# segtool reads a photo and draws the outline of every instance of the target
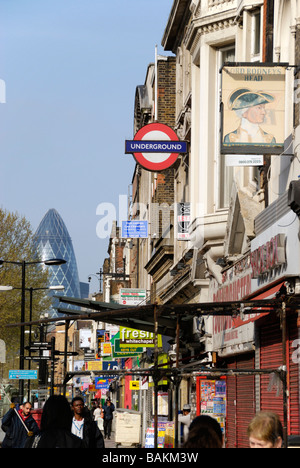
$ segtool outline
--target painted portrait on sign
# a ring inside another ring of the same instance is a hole
[[[260,66],[246,67],[224,67],[222,78],[222,94],[223,110],[222,141],[221,150],[225,153],[253,153],[257,154],[272,153],[277,154],[282,152],[284,148],[285,92],[285,67],[264,67]]]

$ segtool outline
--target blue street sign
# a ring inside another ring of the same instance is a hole
[[[37,370],[9,370],[9,379],[15,379],[19,380],[22,379],[26,380],[33,379],[37,379]]]
[[[148,238],[148,221],[136,220],[132,220],[128,221],[122,221],[122,233],[121,237],[124,238]]]
[[[126,140],[125,145],[125,154],[136,153],[187,153],[187,141],[169,141],[167,140],[157,141],[139,140],[141,141],[133,140]]]

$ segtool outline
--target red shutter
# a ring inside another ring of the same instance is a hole
[[[260,369],[276,369],[282,365],[282,350],[281,331],[279,321],[276,321],[265,326],[260,329]],[[269,374],[265,374],[261,376],[260,383],[260,409],[263,411],[272,411],[278,414],[283,423],[283,402],[282,393],[280,393],[278,387],[276,386],[271,387],[271,382],[272,376]]]
[[[255,414],[255,375],[239,375],[237,378],[237,444],[238,448],[249,448],[249,442],[247,432],[248,425]],[[238,362],[238,368],[243,369],[254,369],[254,355],[243,358],[243,356],[241,356]]]
[[[299,363],[299,351],[297,354],[297,349],[299,349],[299,341],[300,335],[300,331],[297,327],[297,317],[295,316],[288,320],[289,340],[289,363],[288,370],[289,400],[289,435],[299,435],[300,433],[299,395],[299,380],[300,376]]]
[[[236,402],[237,398],[236,393],[237,389],[236,388],[236,376],[228,376],[226,379],[226,389],[227,393],[226,398],[227,405],[226,412],[226,425],[225,429],[226,439],[226,448],[237,448],[236,426],[237,428],[236,417]],[[236,369],[236,360],[234,359],[227,362],[227,369]]]
[[[299,420],[299,362],[293,362],[292,356],[296,349],[293,345],[294,341],[298,339],[297,316],[294,315],[287,318],[287,367],[288,373],[287,377],[288,395],[288,435],[295,435],[300,433]],[[282,334],[279,320],[274,321],[260,328],[260,363],[261,369],[268,368],[272,368],[276,369],[282,365]],[[278,414],[282,422],[284,421],[283,406],[283,401],[282,392],[278,393],[278,389],[274,386],[270,389],[270,375],[262,375],[260,389],[261,395],[260,408],[264,411],[273,411]]]
[[[227,413],[226,430],[227,448],[248,448],[249,444],[247,434],[247,428],[249,423],[255,414],[255,375],[244,375],[240,374],[232,377],[227,377]],[[244,354],[228,360],[227,367],[230,369],[254,369],[254,354]]]

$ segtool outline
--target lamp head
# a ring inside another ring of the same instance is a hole
[[[43,263],[46,265],[50,266],[55,265],[61,265],[66,263],[66,260],[61,259],[57,259],[55,258],[53,259],[45,260]]]

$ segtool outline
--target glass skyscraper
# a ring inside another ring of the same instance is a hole
[[[54,209],[50,209],[46,214],[39,225],[35,235],[35,240],[42,260],[55,258],[67,260],[65,264],[58,266],[48,266],[50,273],[50,286],[64,285],[65,290],[56,294],[64,295],[69,297],[80,298],[81,296],[80,285],[76,259],[71,238],[65,225],[59,213]],[[59,315],[55,309],[50,310],[51,316],[55,317]],[[57,307],[58,303],[54,303],[53,307]]]

